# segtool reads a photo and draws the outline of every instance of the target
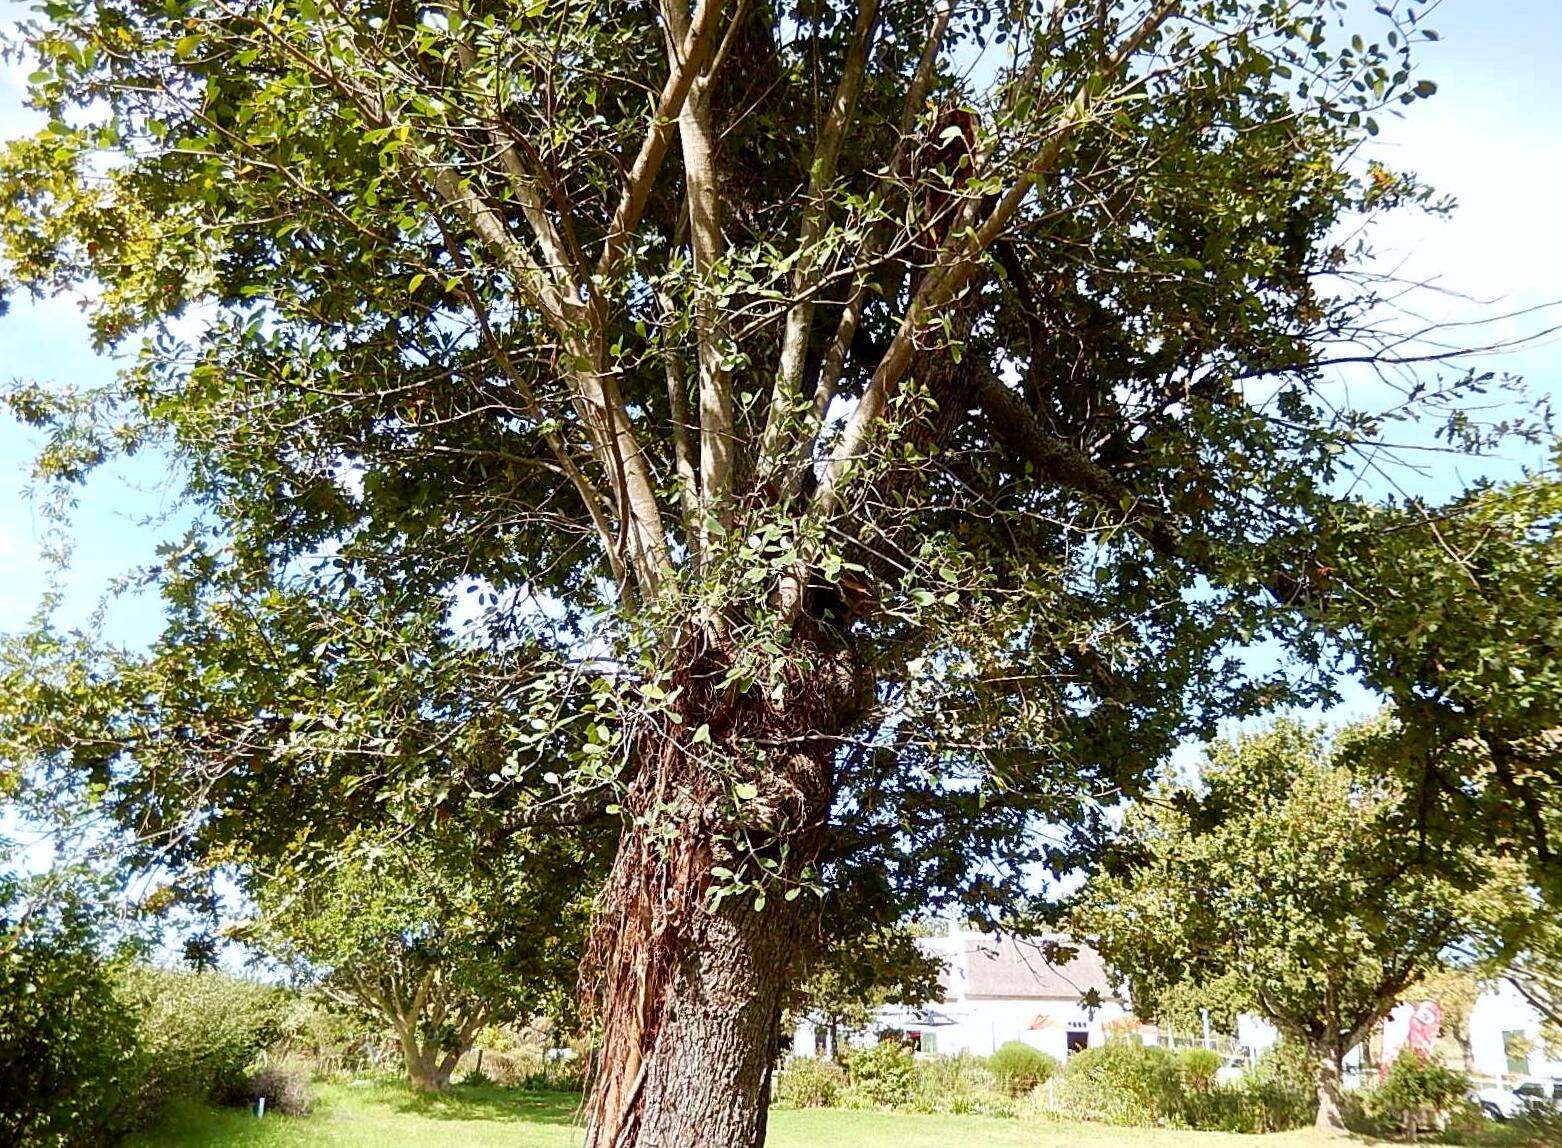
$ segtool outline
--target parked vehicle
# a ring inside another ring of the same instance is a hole
[[[1533,1078],[1514,1085],[1498,1085],[1479,1089],[1474,1092],[1472,1098],[1487,1116],[1495,1120],[1504,1121],[1515,1117],[1531,1105],[1542,1106],[1549,1105],[1562,1112],[1562,1078],[1545,1079]]]

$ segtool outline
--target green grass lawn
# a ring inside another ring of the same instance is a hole
[[[574,1120],[579,1096],[520,1092],[493,1088],[462,1089],[443,1097],[417,1097],[394,1085],[319,1087],[317,1108],[307,1119],[269,1116],[260,1121],[243,1111],[188,1107],[174,1110],[164,1125],[130,1142],[137,1148],[491,1148],[574,1148],[580,1137]],[[1000,1119],[831,1110],[775,1111],[771,1114],[770,1148],[1047,1148],[1102,1148],[1112,1145],[1147,1148],[1303,1148],[1339,1143],[1314,1137],[1310,1131],[1261,1136],[1030,1122]]]

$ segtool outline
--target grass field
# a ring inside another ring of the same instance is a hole
[[[579,1098],[571,1094],[542,1094],[493,1089],[465,1089],[437,1098],[415,1096],[396,1086],[321,1086],[315,1111],[307,1118],[267,1117],[259,1121],[244,1111],[186,1108],[174,1110],[165,1125],[130,1142],[137,1148],[571,1148],[579,1142],[575,1113]],[[1149,1129],[1122,1129],[1080,1124],[1054,1124],[974,1117],[829,1110],[777,1111],[771,1114],[769,1148],[1108,1148],[1316,1148],[1328,1142],[1308,1132],[1255,1136]]]

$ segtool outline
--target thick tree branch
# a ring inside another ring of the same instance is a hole
[[[678,123],[684,163],[690,239],[695,276],[695,323],[698,346],[698,397],[700,432],[700,502],[703,514],[719,522],[732,487],[736,448],[733,397],[728,364],[730,336],[725,316],[714,295],[712,282],[725,248],[708,75],[696,77],[680,108]],[[663,14],[668,28],[672,67],[681,69],[685,63],[679,47],[690,38],[689,16],[685,0],[663,0]],[[708,553],[710,540],[701,538],[701,553]]]
[[[596,271],[598,278],[608,278],[615,274],[642,215],[693,85],[711,58],[724,6],[723,0],[704,0],[694,22],[682,35],[683,43],[652,114],[652,120],[638,152],[628,170],[616,209],[606,231]]]
[[[814,288],[818,275],[815,251],[828,218],[827,190],[835,179],[840,153],[856,109],[878,24],[879,0],[868,0],[860,6],[852,40],[830,108],[820,132],[810,170],[798,243],[799,259],[792,277],[792,292],[797,301],[787,313],[777,371],[760,447],[761,469],[768,469],[796,412],[791,407],[796,396],[800,393],[815,305]]]
[[[836,456],[828,467],[817,498],[822,513],[833,513],[839,502],[839,488],[861,456],[869,436],[874,432],[895,390],[912,361],[920,340],[934,331],[940,311],[954,301],[970,283],[986,251],[1003,232],[1038,183],[1053,170],[1066,144],[1081,125],[1089,121],[1111,90],[1109,84],[1170,16],[1180,8],[1181,0],[1160,0],[1135,30],[1121,42],[1105,65],[1080,85],[1053,126],[1047,141],[979,224],[966,225],[976,207],[974,200],[965,206],[950,229],[950,236],[921,284],[842,435]]]

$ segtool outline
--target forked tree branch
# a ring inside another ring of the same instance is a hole
[[[777,370],[760,447],[761,469],[767,469],[794,417],[793,403],[801,388],[815,304],[813,288],[818,277],[815,252],[828,217],[827,189],[834,182],[840,154],[863,86],[866,67],[878,26],[879,0],[867,0],[860,7],[853,37],[836,90],[813,153],[798,242],[799,260],[792,278],[792,292],[798,300],[787,313]]]
[[[683,43],[652,114],[652,120],[635,158],[628,169],[615,211],[606,232],[596,270],[598,278],[609,278],[617,273],[629,241],[640,221],[691,89],[713,54],[725,0],[704,0],[692,25],[682,34]]]
[[[999,237],[1038,183],[1053,170],[1066,144],[1111,92],[1110,83],[1180,5],[1182,0],[1160,0],[1134,31],[1119,44],[1105,64],[1081,83],[1059,117],[1045,143],[981,222],[966,225],[974,202],[962,210],[932,266],[921,283],[842,435],[836,455],[826,470],[817,496],[820,512],[831,515],[838,506],[840,489],[884,414],[890,400],[913,359],[918,341],[943,307],[951,303],[971,281],[987,249]]]

